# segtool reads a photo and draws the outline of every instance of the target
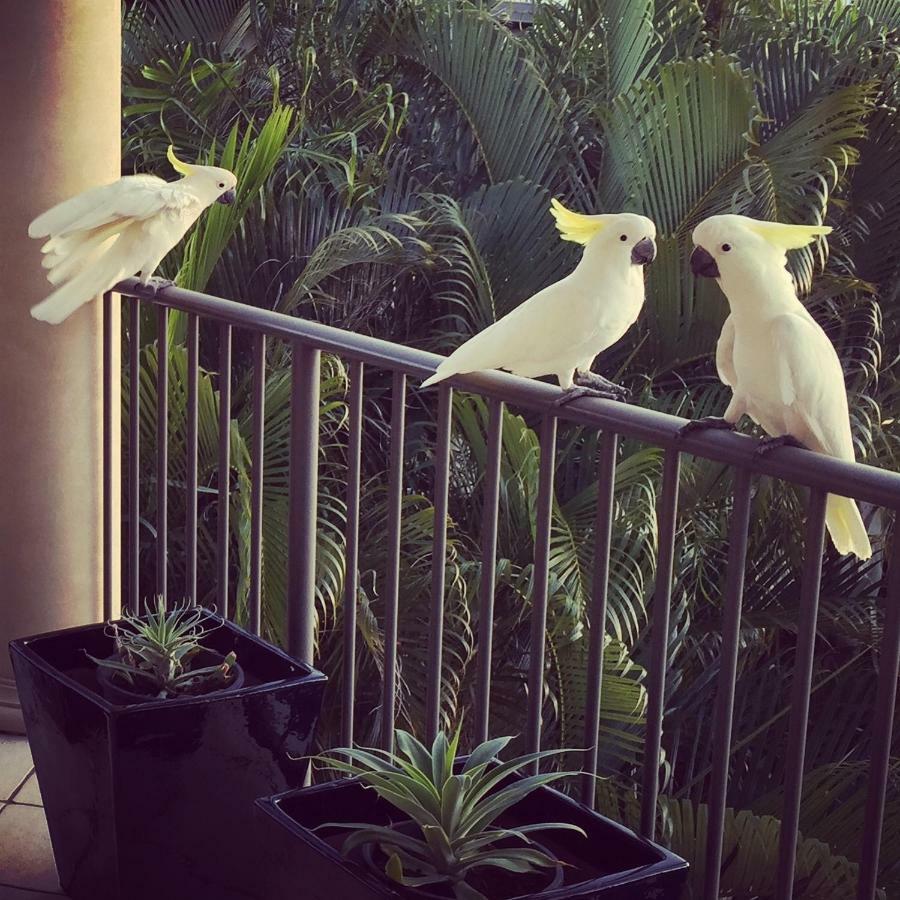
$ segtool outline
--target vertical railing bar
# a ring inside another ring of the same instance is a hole
[[[288,548],[288,650],[298,658],[312,666],[315,646],[316,610],[315,606],[318,481],[320,379],[321,351],[296,342],[292,349],[291,430]]]
[[[526,752],[536,752],[540,749],[542,724],[542,707],[544,678],[547,610],[548,602],[550,537],[554,484],[557,420],[552,414],[545,414],[541,425],[539,482],[537,499],[533,578],[530,659],[528,678],[528,709],[526,739]],[[538,770],[538,763],[534,762],[526,768],[534,775]]]
[[[734,485],[734,496],[728,540],[728,558],[723,599],[722,628],[722,645],[716,704],[712,758],[712,779],[708,803],[709,823],[707,830],[706,870],[703,896],[708,900],[718,900],[723,843],[723,834],[729,766],[729,754],[732,734],[735,688],[740,637],[741,614],[745,574],[751,501],[751,471],[743,468],[736,471]]]
[[[197,601],[197,570],[198,482],[198,389],[199,355],[199,320],[197,314],[188,314],[187,323],[187,410],[186,433],[187,474],[186,497],[186,598],[194,605]]]
[[[432,560],[432,592],[429,627],[428,672],[426,704],[426,739],[430,746],[438,732],[440,725],[440,709],[446,561],[447,526],[452,408],[452,388],[442,383],[439,393],[434,483],[434,518]]]
[[[253,335],[252,420],[251,461],[251,528],[249,605],[249,629],[255,634],[259,634],[261,630],[262,556],[262,532],[263,500],[265,407],[266,362],[266,335],[261,333]]]
[[[827,496],[823,491],[813,490],[809,496],[804,547],[803,576],[800,586],[800,621],[797,628],[797,652],[795,658],[784,784],[784,806],[781,818],[781,831],[778,844],[778,868],[775,880],[775,900],[790,900],[794,893],[794,866],[797,853],[797,830],[800,825],[800,801],[803,788],[803,765],[806,755],[806,732],[809,716],[809,700],[812,689],[813,663],[816,646],[816,623],[819,607],[819,590],[822,579],[822,554],[825,548],[825,507]]]
[[[348,391],[348,423],[349,431],[348,446],[346,550],[343,613],[343,689],[341,746],[348,747],[354,746],[354,721],[355,699],[357,608],[358,600],[358,555],[361,473],[362,429],[364,366],[362,362],[355,361],[350,364]]]
[[[775,894],[776,900],[792,900],[793,889],[810,699],[811,694],[818,608],[825,537],[825,518],[827,495],[820,490],[811,490],[809,499],[804,546],[804,561],[800,593],[800,607],[792,689],[791,709],[786,757],[784,793],[785,797],[780,829],[779,852]]]
[[[396,705],[396,680],[401,526],[405,422],[405,406],[406,374],[394,371],[392,385],[392,401],[390,459],[388,491],[388,554],[386,583],[384,632],[385,652],[381,731],[381,748],[392,752],[394,744],[394,725]]]
[[[874,900],[876,893],[880,850],[890,767],[892,736],[900,666],[900,512],[898,512],[894,527],[892,548],[887,571],[888,584],[885,593],[885,619],[878,659],[878,676],[872,730],[872,748],[870,756],[869,777],[859,864],[858,900]]]
[[[496,571],[496,557],[504,403],[498,400],[491,400],[486,446],[487,466],[484,481],[482,519],[482,563],[479,594],[479,617],[476,719],[476,742],[481,743],[489,738],[489,728],[494,607]]]
[[[168,483],[168,308],[159,305],[157,312],[157,420],[156,425],[157,477],[157,524],[156,547],[156,570],[157,592],[162,598],[167,598],[167,555],[168,509],[167,499]]]
[[[655,834],[656,812],[659,787],[659,774],[669,636],[670,605],[672,588],[675,534],[679,484],[680,458],[677,450],[671,449],[666,451],[663,468],[662,490],[658,510],[658,560],[652,612],[651,656],[647,679],[648,706],[643,775],[641,813],[641,834],[652,841]]]
[[[139,609],[140,591],[140,398],[140,301],[136,298],[128,298],[129,308],[129,452],[128,456],[129,524],[128,544],[129,574],[128,604],[131,611],[135,612]]]
[[[217,604],[220,615],[229,618],[230,480],[231,369],[232,361],[232,325],[224,324],[220,328],[219,343],[219,375],[218,379],[219,401],[218,450],[217,540]]]
[[[583,767],[582,802],[594,809],[596,795],[596,777],[598,769],[598,750],[601,704],[602,678],[608,582],[614,502],[615,470],[617,447],[617,435],[613,432],[606,432],[600,437],[598,467],[598,489],[594,547],[594,564],[587,673],[588,692],[585,710],[584,759]]]
[[[113,435],[112,421],[113,399],[112,372],[113,358],[112,311],[113,295],[109,291],[103,294],[102,307],[102,339],[103,349],[102,376],[103,412],[102,416],[103,428],[103,616],[105,622],[112,618],[113,566],[113,517],[117,514],[113,507],[113,440],[120,435]]]

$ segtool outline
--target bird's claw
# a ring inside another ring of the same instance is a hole
[[[692,433],[710,429],[734,431],[736,425],[720,417],[708,416],[689,421],[678,430],[678,438],[686,437]]]
[[[780,447],[792,447],[800,449],[810,449],[796,438],[789,434],[779,436],[762,438],[759,443],[754,452],[759,457],[765,456],[771,451]]]
[[[567,404],[572,401],[584,397],[593,397],[624,402],[628,395],[627,391],[621,390],[611,390],[584,386],[581,385],[567,388],[562,395],[554,401],[554,406],[561,406]]]
[[[630,390],[595,373],[582,371],[576,371],[573,378],[574,385],[581,388],[585,388],[599,392],[596,396],[606,396],[613,399],[617,395],[624,399],[630,395]]]
[[[150,299],[155,298],[160,291],[166,288],[175,286],[175,281],[157,277],[151,277],[146,282],[142,282],[137,289],[140,296]]]

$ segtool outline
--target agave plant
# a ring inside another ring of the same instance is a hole
[[[192,661],[203,651],[202,640],[212,630],[202,624],[207,611],[186,602],[168,609],[166,600],[161,596],[156,599],[154,609],[147,602],[145,616],[139,617],[127,611],[123,611],[121,623],[109,623],[108,632],[115,641],[114,655],[106,660],[86,655],[99,666],[112,671],[118,681],[136,692],[163,698],[184,694],[199,693],[225,686],[233,680],[236,655],[232,650],[218,664],[192,669]]]
[[[525,766],[562,751],[529,753],[501,763],[495,758],[513,738],[503,736],[478,745],[466,759],[457,759],[460,731],[450,739],[440,732],[429,749],[409,733],[398,729],[396,738],[399,754],[373,749],[340,748],[315,758],[329,770],[354,776],[415,823],[411,829],[359,823],[330,822],[319,827],[353,829],[342,845],[345,856],[366,845],[376,845],[386,858],[384,871],[390,880],[409,887],[447,885],[458,900],[487,900],[469,881],[477,870],[494,867],[515,874],[526,874],[561,865],[553,856],[533,845],[528,834],[555,829],[585,833],[578,826],[564,822],[529,823],[506,828],[494,824],[501,816],[539,787],[577,773],[557,772],[515,777]]]

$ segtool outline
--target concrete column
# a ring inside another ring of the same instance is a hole
[[[40,264],[40,242],[27,238],[27,224],[41,211],[89,187],[114,180],[120,173],[120,63],[121,45],[120,0],[0,0],[0,174],[3,191],[0,206],[0,730],[22,730],[6,642],[16,637],[101,620],[102,614],[103,568],[102,513],[102,324],[100,303],[89,303],[58,327],[32,320],[28,309],[50,292]],[[112,481],[118,486],[118,466],[114,460]]]

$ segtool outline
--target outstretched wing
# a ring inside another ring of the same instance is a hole
[[[770,326],[775,354],[771,363],[776,384],[782,403],[804,423],[818,445],[814,448],[843,459],[854,459],[845,384],[840,362],[832,344],[817,323],[809,317],[793,314],[786,314],[774,318]]]
[[[181,209],[197,201],[176,183],[169,183],[158,177],[146,175],[124,176],[113,183],[92,188],[55,206],[36,218],[29,226],[28,232],[31,237],[51,236],[51,240],[43,249],[47,252],[55,251],[54,241],[73,232],[91,230],[122,219],[135,220],[146,219],[166,209]]]

